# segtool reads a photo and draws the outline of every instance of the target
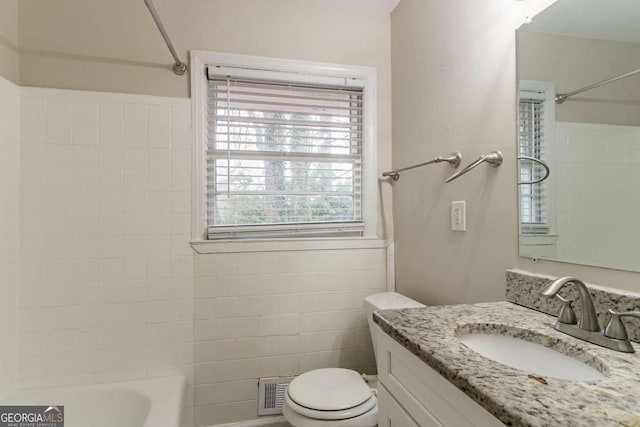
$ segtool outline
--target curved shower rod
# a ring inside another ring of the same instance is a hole
[[[424,166],[435,163],[448,162],[452,167],[457,168],[461,161],[461,156],[460,152],[454,152],[447,156],[441,157],[437,157],[429,161],[410,166],[389,171],[382,174],[385,177],[390,177],[396,182],[400,177],[400,172]]]
[[[180,75],[184,75],[188,69],[186,64],[180,60],[178,55],[173,46],[169,37],[151,0],[143,0],[149,10],[156,25],[169,49],[172,56],[175,62],[173,66],[173,70],[175,74]]]
[[[590,85],[567,93],[559,93],[555,95],[555,100],[556,104],[561,104],[565,101],[570,97],[583,92],[588,91],[607,84],[635,75],[640,73],[640,68],[625,74],[607,79]]]
[[[468,172],[476,167],[482,163],[486,162],[487,163],[494,168],[500,166],[503,160],[503,154],[498,150],[493,151],[493,152],[483,155],[474,162],[469,165],[462,170],[456,173],[445,180],[448,183],[454,180]]]

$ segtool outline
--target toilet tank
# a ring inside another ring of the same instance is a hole
[[[426,307],[422,304],[405,296],[395,292],[386,292],[367,296],[364,300],[364,305],[367,312],[367,316],[374,350],[374,354],[377,361],[376,334],[377,328],[380,328],[373,320],[373,312],[379,310],[392,309],[413,308]]]

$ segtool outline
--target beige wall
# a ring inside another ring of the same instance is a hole
[[[1,76],[15,83],[19,82],[18,81],[18,0],[0,0],[0,76]]]
[[[20,270],[20,196],[19,192],[20,174],[20,154],[18,138],[19,132],[19,87],[6,79],[0,77],[0,332],[3,342],[2,351],[0,355],[0,396],[12,388],[17,378],[18,348],[18,333],[17,326],[19,318],[18,307],[18,285]]]
[[[188,76],[178,77],[170,71],[171,57],[143,1],[119,0],[62,0],[51,2],[36,0],[20,0],[20,40],[22,72],[21,84],[31,86],[108,91],[169,96],[189,97]],[[186,0],[182,1],[156,0],[155,4],[181,58],[188,61],[188,50],[205,50],[361,65],[378,65],[382,82],[388,77],[389,51],[389,14],[381,12],[364,12],[352,9],[329,7],[293,0]]]
[[[640,58],[640,44],[587,39],[520,30],[517,35],[518,45],[518,74],[520,79],[550,81],[555,83],[557,92],[568,92],[608,78],[623,74],[638,68],[638,58]],[[640,78],[633,77],[574,96],[570,100],[556,107],[556,120],[561,121],[614,124],[619,125],[640,125]]]
[[[639,290],[640,274],[547,261],[534,262],[517,256],[517,223],[515,145],[515,101],[516,97],[515,54],[515,29],[521,21],[523,2],[500,0],[479,3],[467,0],[443,1],[403,0],[392,14],[393,134],[393,164],[397,167],[457,150],[462,152],[465,165],[487,151],[501,149],[506,161],[496,170],[483,165],[448,185],[443,181],[452,171],[448,166],[436,165],[406,175],[394,185],[394,213],[396,244],[396,278],[398,290],[425,303],[435,304],[504,299],[504,269],[514,267],[555,275],[576,275],[587,281],[624,289]],[[449,229],[450,201],[467,200],[467,232],[454,232]]]
[[[390,18],[389,13],[328,6],[296,0],[187,0],[183,1],[157,0],[155,4],[181,58],[186,61],[190,50],[213,51],[377,67],[378,84],[378,174],[390,167],[391,142]],[[20,0],[20,85],[31,86],[185,97],[189,97],[188,76],[178,77],[170,71],[171,57],[142,0],[137,1],[125,0],[62,0],[54,2],[44,2],[37,0]],[[393,237],[391,213],[391,189],[384,184],[380,187],[379,210],[379,237]]]
[[[437,165],[415,171],[394,184],[397,286],[400,291],[429,304],[497,300],[504,297],[504,269],[512,267],[517,255],[514,121],[515,53],[516,3],[509,0],[496,0],[491,2],[403,0],[392,14],[393,136],[393,157],[395,167],[460,150],[463,156],[463,164],[467,164],[483,154],[499,148],[505,155],[504,163],[497,170],[484,165],[447,185],[444,181],[454,171],[448,166]],[[466,200],[468,232],[450,231],[450,201]]]

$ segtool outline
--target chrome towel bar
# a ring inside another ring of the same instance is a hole
[[[447,156],[441,157],[437,157],[429,161],[406,167],[397,169],[383,173],[382,176],[387,177],[391,177],[396,182],[400,177],[400,172],[424,166],[435,163],[448,162],[452,167],[457,168],[460,164],[461,160],[461,156],[460,152],[454,152]]]
[[[482,163],[487,162],[490,166],[495,167],[499,167],[503,160],[503,156],[501,152],[497,150],[482,156],[477,160],[466,167],[462,170],[458,172],[446,179],[447,183],[452,181],[463,175],[476,167]]]

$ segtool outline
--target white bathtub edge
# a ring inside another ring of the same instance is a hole
[[[149,397],[153,404],[152,408],[143,427],[170,426],[180,426],[186,385],[186,378],[182,376],[174,376],[172,377],[151,378],[137,382],[129,382],[135,389],[138,384],[142,384],[140,391]],[[155,386],[149,391],[148,384],[152,384]]]
[[[185,376],[172,376],[170,377],[157,377],[130,381],[57,387],[32,388],[16,389],[8,396],[0,404],[31,401],[33,403],[40,400],[50,403],[50,396],[54,396],[59,393],[67,393],[79,395],[89,395],[93,392],[113,391],[118,392],[132,392],[144,398],[146,407],[142,408],[146,414],[143,427],[180,427],[185,398],[186,380]]]

